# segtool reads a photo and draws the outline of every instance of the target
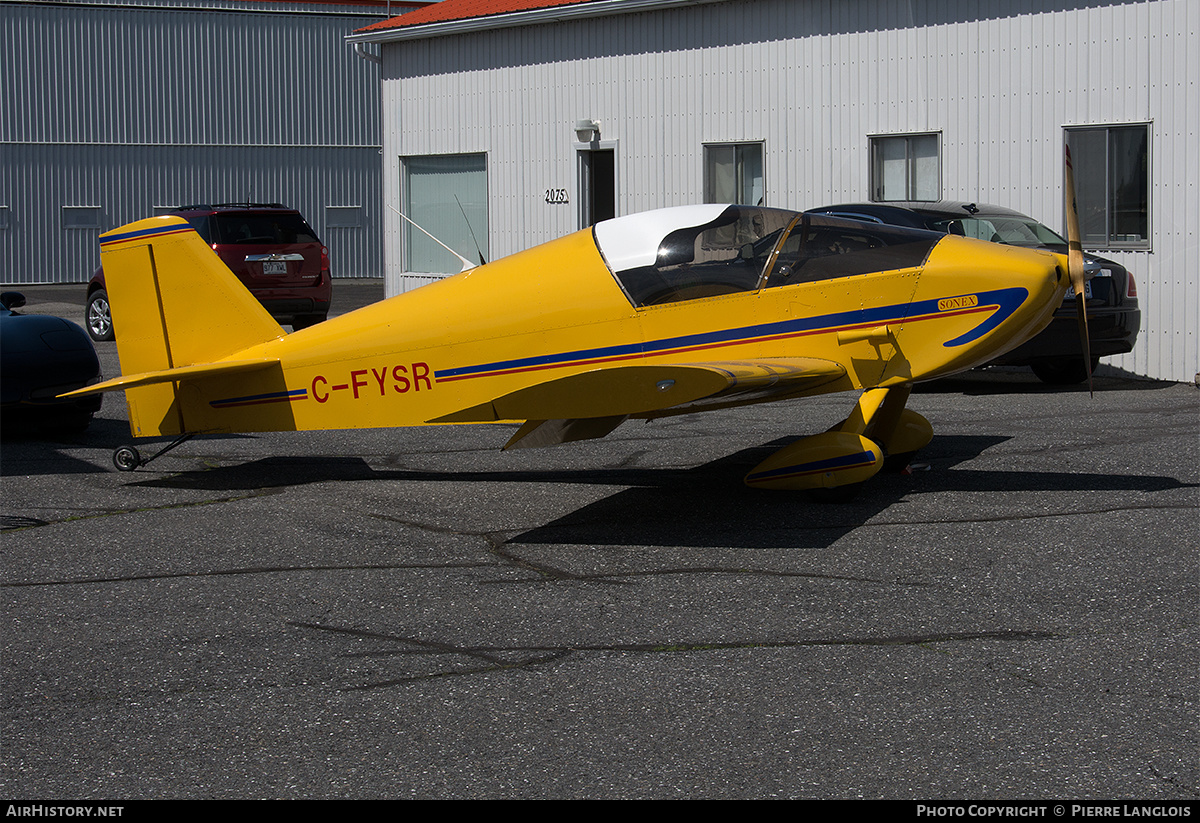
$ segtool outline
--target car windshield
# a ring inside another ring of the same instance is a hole
[[[1011,216],[996,216],[975,215],[967,217],[932,221],[930,228],[946,233],[1010,245],[1037,248],[1065,245],[1067,241],[1047,227],[1031,219]]]
[[[212,243],[251,245],[310,243],[319,242],[314,233],[299,214],[215,214],[211,219]]]

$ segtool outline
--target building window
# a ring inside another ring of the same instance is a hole
[[[1072,128],[1066,131],[1072,155],[1076,193],[1076,201],[1083,246],[1093,248],[1149,248],[1149,124]]]
[[[358,228],[362,226],[362,207],[353,205],[349,206],[327,206],[325,208],[325,228]]]
[[[936,201],[941,199],[940,148],[940,133],[872,137],[870,141],[871,151],[871,199],[878,202],[897,201]]]
[[[65,229],[100,229],[101,206],[62,206],[61,226]]]
[[[704,145],[704,198],[706,203],[723,203],[758,206],[765,206],[765,192],[763,168],[763,143],[708,144]]]
[[[467,260],[479,262],[488,258],[488,222],[486,154],[481,154],[436,155],[401,158],[402,198],[404,215],[413,222],[403,221],[402,234],[404,269],[411,272],[436,273],[459,272],[464,264],[440,244],[444,243]],[[436,240],[424,232],[436,235]]]

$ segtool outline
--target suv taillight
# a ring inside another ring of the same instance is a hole
[[[1127,283],[1126,296],[1130,298],[1137,298],[1137,291],[1133,274],[1127,271]]]
[[[330,274],[330,269],[328,249],[322,246],[321,253],[320,273],[323,280],[329,278]]]

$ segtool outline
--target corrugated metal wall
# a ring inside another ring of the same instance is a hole
[[[1198,278],[1200,214],[1200,4],[1195,0],[974,2],[898,0],[867,2],[757,0],[725,3],[383,45],[385,200],[399,204],[399,156],[487,151],[492,254],[498,257],[576,229],[576,205],[544,202],[546,189],[577,190],[574,122],[585,117],[601,121],[602,139],[617,143],[618,211],[623,213],[702,200],[702,144],[720,141],[764,141],[767,204],[800,209],[832,202],[868,199],[869,135],[934,131],[941,134],[943,197],[996,203],[1019,209],[1056,228],[1062,227],[1061,156],[1065,125],[1152,124],[1152,250],[1111,254],[1136,273],[1144,325],[1136,351],[1108,362],[1146,376],[1190,382],[1199,369],[1200,285]],[[387,214],[388,288],[399,288],[398,219]]]
[[[99,232],[154,213],[155,207],[201,202],[276,201],[300,208],[329,247],[335,276],[378,276],[382,275],[378,65],[358,57],[343,37],[383,15],[289,11],[209,0],[178,9],[148,3],[114,5],[0,3],[0,28],[6,48],[0,52],[0,150],[3,154],[0,207],[6,207],[7,228],[0,228],[0,278],[9,283],[86,281],[98,263]],[[64,227],[63,207],[95,206],[99,228]],[[326,207],[358,206],[359,226],[326,226]]]
[[[19,205],[10,210],[9,227],[3,234],[4,283],[86,282],[99,264],[98,236],[102,231],[157,213],[162,208],[197,202],[281,202],[302,211],[329,249],[334,277],[381,276],[379,152],[377,148],[240,146],[33,145],[5,146],[5,195]],[[326,206],[361,206],[362,224],[351,228],[326,226]],[[95,206],[96,228],[72,228],[64,222],[64,207]]]

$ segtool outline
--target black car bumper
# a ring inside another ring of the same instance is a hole
[[[1048,327],[1035,337],[991,362],[997,365],[1028,365],[1040,360],[1055,360],[1069,358],[1080,358],[1082,354],[1077,317],[1073,306],[1058,310]],[[1132,350],[1140,329],[1140,309],[1133,307],[1088,309],[1088,325],[1091,354],[1093,358],[1127,353]]]

